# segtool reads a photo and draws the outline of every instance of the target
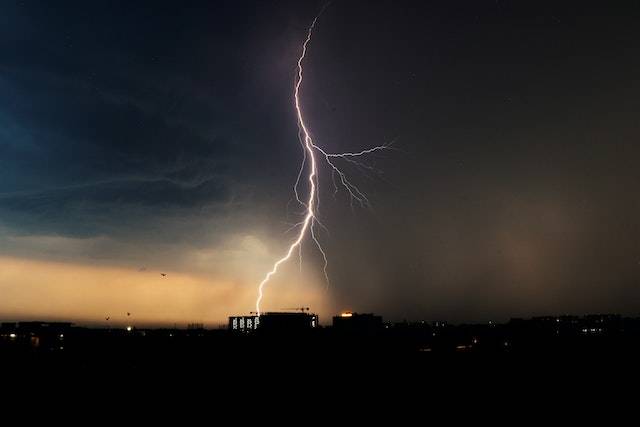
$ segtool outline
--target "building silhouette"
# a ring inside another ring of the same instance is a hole
[[[373,334],[383,329],[383,321],[382,316],[375,315],[372,313],[359,313],[345,312],[340,315],[333,317],[332,326],[337,333],[358,334]]]
[[[302,312],[270,312],[262,313],[259,317],[256,313],[246,316],[229,316],[228,330],[239,333],[249,333],[257,331],[264,333],[297,332],[308,331],[319,327],[318,314],[301,311]]]
[[[241,333],[247,333],[252,332],[256,330],[260,324],[260,316],[254,314],[247,316],[230,316],[229,318],[228,329],[231,331]]]

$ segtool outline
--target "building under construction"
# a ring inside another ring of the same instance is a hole
[[[273,312],[265,312],[260,315],[254,314],[247,316],[233,316],[229,317],[228,329],[240,333],[250,333],[256,331],[273,333],[286,332],[301,332],[314,329],[319,326],[318,319],[318,315],[314,313],[310,313],[308,308],[303,308],[298,312],[293,311]]]
[[[256,330],[260,324],[260,316],[254,314],[246,316],[230,316],[229,319],[228,328],[229,330],[241,333],[247,333],[252,332]]]

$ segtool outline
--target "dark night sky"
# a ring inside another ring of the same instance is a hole
[[[302,98],[306,118],[317,142],[331,152],[354,151],[395,140],[396,149],[370,159],[384,175],[368,177],[344,166],[371,199],[373,210],[351,209],[344,193],[333,199],[330,178],[323,174],[321,216],[330,233],[321,236],[329,258],[330,289],[324,292],[319,260],[311,245],[305,245],[302,275],[294,262],[268,290],[266,306],[277,310],[281,304],[314,305],[325,318],[338,310],[376,311],[391,319],[483,320],[552,313],[615,312],[634,314],[640,310],[640,217],[639,172],[640,48],[639,7],[602,2],[490,1],[334,1],[321,16],[308,52]],[[0,15],[0,269],[0,317],[68,317],[91,320],[134,307],[146,321],[219,321],[232,312],[252,310],[256,285],[293,238],[285,229],[299,218],[289,202],[301,155],[292,100],[295,65],[307,27],[323,2],[274,1],[158,2],[69,2],[4,1]],[[159,270],[176,279],[156,284]]]

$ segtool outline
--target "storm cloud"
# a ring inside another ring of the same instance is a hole
[[[375,172],[343,165],[371,199],[373,210],[352,209],[345,193],[334,195],[329,172],[321,171],[321,219],[329,231],[320,235],[329,257],[330,286],[325,292],[318,255],[312,245],[304,245],[302,271],[292,262],[268,291],[267,306],[315,305],[324,317],[344,309],[379,312],[391,319],[485,320],[538,314],[593,311],[638,312],[640,270],[640,199],[634,190],[640,181],[638,112],[640,59],[636,8],[575,2],[457,2],[381,2],[333,3],[320,18],[305,65],[303,108],[316,142],[331,152],[350,151],[394,141],[393,149],[371,159]],[[308,24],[322,4],[314,2],[117,2],[67,2],[63,5],[32,1],[6,4],[0,20],[0,251],[7,273],[0,285],[11,298],[0,304],[0,317],[66,315],[92,320],[90,310],[72,312],[30,303],[40,285],[50,296],[60,291],[59,308],[86,285],[88,305],[98,312],[106,287],[118,293],[103,311],[139,304],[148,321],[222,321],[230,311],[251,310],[254,287],[293,237],[285,231],[300,218],[291,198],[301,156],[292,102],[295,62]],[[190,298],[165,312],[150,309],[180,295],[180,285],[161,284],[162,298],[140,268],[156,273],[165,269],[179,276]],[[126,299],[126,283],[116,283],[119,274],[139,289]],[[100,285],[90,281],[94,274],[111,278]],[[69,279],[76,268],[82,280]]]

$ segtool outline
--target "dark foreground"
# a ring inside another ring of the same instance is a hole
[[[369,361],[392,363],[430,363],[447,359],[471,358],[481,360],[504,360],[525,357],[551,360],[557,358],[567,361],[588,357],[632,358],[640,354],[640,319],[608,315],[548,317],[525,320],[514,319],[505,324],[462,325],[456,326],[428,322],[387,324],[378,329],[354,330],[345,331],[330,327],[293,331],[254,331],[250,333],[239,333],[222,329],[104,329],[77,327],[70,324],[33,322],[4,323],[0,331],[0,357],[5,365],[17,368],[70,369],[89,372],[100,371],[144,370],[151,372],[201,370],[208,367],[237,369],[250,369],[259,360],[278,359],[281,363],[310,364],[320,361],[332,363],[353,364]]]

